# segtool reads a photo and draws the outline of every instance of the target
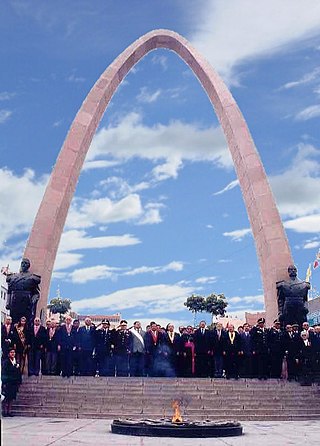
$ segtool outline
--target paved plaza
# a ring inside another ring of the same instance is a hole
[[[111,420],[39,418],[15,417],[2,419],[2,445],[9,446],[20,443],[26,446],[47,446],[52,445],[56,446],[73,445],[89,445],[139,446],[160,445],[167,446],[197,446],[204,445],[251,446],[255,445],[264,446],[276,445],[278,446],[319,444],[320,432],[320,421],[259,422],[242,422],[245,434],[241,437],[194,439],[136,437],[111,434],[110,429]]]

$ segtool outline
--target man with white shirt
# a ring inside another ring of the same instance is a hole
[[[210,332],[206,328],[206,323],[203,319],[199,324],[199,328],[194,332],[195,354],[195,369],[197,377],[209,377],[209,361],[211,358],[211,336]]]
[[[145,348],[144,340],[145,332],[142,330],[140,321],[135,321],[132,328],[130,330],[132,334],[132,350],[130,358],[130,376],[137,377],[144,376],[144,372]]]
[[[28,348],[29,346],[28,353],[28,375],[31,376],[33,375],[38,376],[40,371],[40,364],[42,355],[44,351],[46,340],[46,330],[41,324],[40,318],[36,317],[34,320],[33,327],[29,330],[27,338]]]

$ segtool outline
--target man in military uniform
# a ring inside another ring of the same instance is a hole
[[[281,376],[283,358],[284,354],[282,338],[283,334],[281,330],[281,325],[279,320],[275,320],[273,325],[268,332],[268,341],[270,356],[270,374],[271,378],[275,378],[279,379]]]
[[[101,323],[101,327],[96,330],[96,350],[98,367],[97,368],[99,372],[99,376],[114,376],[115,367],[113,354],[114,348],[114,343],[115,331],[112,329],[110,329],[110,323],[108,319],[103,319]]]
[[[257,377],[260,379],[267,379],[269,376],[269,361],[268,348],[269,350],[268,341],[268,331],[265,325],[265,318],[259,318],[256,326],[252,328],[251,332],[253,344],[253,356],[256,363]]]
[[[129,360],[132,349],[132,342],[133,344],[132,333],[127,329],[127,320],[121,320],[120,323],[119,329],[115,331],[114,342],[115,359],[116,367],[116,376],[120,376],[125,377],[129,375]]]

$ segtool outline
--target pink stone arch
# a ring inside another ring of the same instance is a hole
[[[293,263],[289,246],[279,214],[262,164],[245,121],[235,101],[227,87],[208,62],[190,45],[188,41],[176,33],[168,30],[154,30],[141,37],[120,54],[101,76],[88,94],[73,122],[61,150],[39,209],[23,256],[31,259],[33,271],[42,276],[42,292],[38,310],[46,307],[52,273],[57,251],[69,208],[86,155],[101,118],[118,86],[129,71],[141,58],[154,49],[163,48],[173,50],[187,63],[198,78],[210,100],[221,124],[229,146],[246,206],[255,242],[263,281],[267,322],[271,322],[277,315],[275,282],[285,277],[288,264]]]

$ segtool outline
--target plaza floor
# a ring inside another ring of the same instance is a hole
[[[2,446],[12,446],[20,443],[26,446],[46,446],[80,445],[93,446],[111,444],[115,446],[152,446],[156,445],[167,446],[192,446],[218,445],[235,446],[248,446],[257,445],[261,446],[270,445],[284,446],[289,445],[302,445],[319,444],[320,432],[320,421],[262,422],[242,422],[244,433],[241,437],[194,439],[135,437],[117,435],[110,432],[111,420],[39,418],[14,417],[2,419]]]

